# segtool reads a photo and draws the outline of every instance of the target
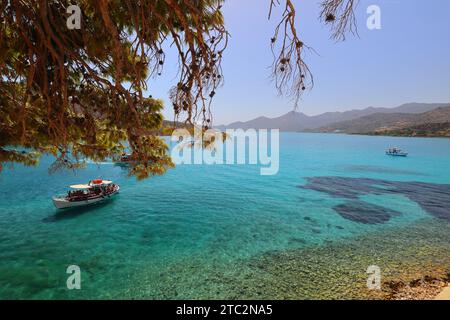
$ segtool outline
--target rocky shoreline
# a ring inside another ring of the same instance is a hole
[[[444,297],[439,296],[444,290],[450,286],[450,272],[446,276],[442,277],[427,276],[407,282],[405,281],[392,281],[385,283],[383,291],[384,291],[386,300],[432,300],[438,297],[444,299]]]

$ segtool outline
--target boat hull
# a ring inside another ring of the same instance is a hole
[[[100,203],[106,201],[110,199],[119,193],[120,187],[117,186],[117,190],[107,195],[99,197],[84,200],[78,201],[70,201],[65,198],[56,198],[58,197],[53,198],[53,202],[56,208],[59,209],[67,209],[71,208],[82,207]]]
[[[132,162],[115,162],[114,164],[115,166],[124,167],[128,167],[131,163]]]
[[[396,157],[407,157],[408,155],[408,153],[395,153],[397,154],[389,153],[387,151],[386,155]]]

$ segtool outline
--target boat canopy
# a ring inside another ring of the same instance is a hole
[[[72,189],[80,189],[78,190],[86,189],[90,189],[91,187],[91,186],[84,184],[79,184],[77,185],[73,185],[69,187]]]
[[[108,185],[113,183],[112,181],[106,180],[97,179],[92,181],[91,182],[91,186],[96,185]]]
[[[113,183],[112,181],[106,180],[97,179],[92,181],[88,184],[81,184],[71,185],[70,188],[73,189],[84,190],[89,189],[100,186],[109,185]]]

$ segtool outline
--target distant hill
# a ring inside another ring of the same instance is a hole
[[[370,107],[365,109],[340,112],[329,112],[314,116],[309,116],[299,112],[292,111],[284,115],[275,118],[261,117],[245,122],[235,122],[228,125],[216,126],[216,128],[221,130],[230,129],[247,129],[251,128],[258,129],[280,129],[280,131],[294,132],[303,131],[309,131],[320,128],[325,127],[334,123],[352,120],[379,113],[388,114],[404,113],[415,114],[423,113],[441,107],[445,107],[450,105],[450,103],[433,103],[429,104],[423,103],[408,103],[395,108],[378,108]]]
[[[161,136],[170,136],[172,133],[174,129],[183,128],[190,128],[185,123],[170,121],[172,120],[163,120],[162,126],[156,131],[151,133],[156,134],[157,134]]]
[[[318,132],[336,132],[352,134],[369,134],[421,136],[446,136],[450,127],[450,104],[446,107],[440,107],[430,111],[422,113],[378,113],[351,120],[334,123],[314,130]]]
[[[445,123],[431,123],[411,126],[406,128],[386,130],[381,130],[368,134],[377,135],[402,136],[411,137],[450,137],[450,122]]]

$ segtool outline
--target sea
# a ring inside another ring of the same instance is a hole
[[[87,164],[86,168],[74,171],[65,170],[50,174],[48,170],[55,158],[43,156],[37,167],[5,164],[0,176],[0,299],[338,299],[381,298],[388,283],[410,281],[427,275],[440,276],[450,273],[450,138],[414,138],[302,133],[280,133],[279,171],[276,175],[261,176],[260,166],[251,164],[199,165],[180,164],[163,175],[139,181],[128,174],[128,169],[109,162]],[[100,205],[63,211],[53,207],[52,196],[64,193],[69,185],[87,182],[98,177],[115,181],[122,189],[117,197]],[[407,150],[410,154],[407,158],[386,156],[386,149],[394,146]],[[72,275],[70,265],[79,267],[80,289],[67,286]],[[382,290],[367,285],[374,269],[379,272]]]

